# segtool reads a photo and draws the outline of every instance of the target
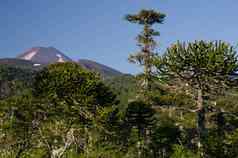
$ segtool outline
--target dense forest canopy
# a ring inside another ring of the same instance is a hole
[[[20,63],[16,64],[0,64],[0,157],[7,158],[233,158],[238,157],[238,99],[237,80],[238,62],[237,53],[234,47],[225,41],[207,41],[203,40],[191,42],[178,42],[171,45],[161,56],[156,53],[157,43],[155,37],[161,35],[156,28],[157,24],[163,24],[166,14],[153,10],[142,10],[138,13],[125,15],[125,20],[133,24],[142,25],[142,30],[136,39],[139,50],[129,56],[129,61],[142,67],[143,71],[137,75],[122,75],[106,77],[102,77],[97,73],[87,70],[78,63],[70,62],[56,63],[36,69],[31,68],[22,61],[24,66]]]

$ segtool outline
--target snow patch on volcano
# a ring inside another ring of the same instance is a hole
[[[32,65],[36,67],[41,66],[41,64],[34,64]]]
[[[61,62],[59,63],[65,62],[61,54],[57,54],[56,56],[58,57],[58,61],[56,62]]]
[[[29,53],[22,57],[22,59],[29,60],[31,60],[37,53],[37,51],[33,51]]]

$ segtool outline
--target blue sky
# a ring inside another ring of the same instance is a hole
[[[238,44],[238,22],[237,18],[238,14],[238,0],[214,0],[210,1],[206,0],[115,0],[0,0],[0,58],[5,57],[13,57],[34,46],[53,46],[60,50],[73,59],[85,58],[94,60],[117,69],[123,72],[134,73],[139,71],[137,67],[127,62],[128,54],[137,50],[135,38],[141,27],[134,24],[130,24],[123,19],[124,15],[128,13],[135,13],[142,9],[155,9],[167,14],[164,24],[155,27],[161,31],[161,35],[158,39],[161,53],[172,43],[178,40],[185,41],[192,41],[201,39],[208,40],[215,40],[219,39],[227,41],[234,45]]]

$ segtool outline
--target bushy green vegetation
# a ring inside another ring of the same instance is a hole
[[[0,66],[0,157],[7,158],[233,158],[238,157],[238,102],[237,79],[238,60],[236,52],[228,43],[220,41],[211,42],[207,41],[199,41],[184,43],[178,42],[169,47],[163,55],[159,56],[155,53],[156,42],[153,37],[160,34],[152,26],[163,22],[165,15],[151,10],[143,10],[137,14],[125,16],[128,21],[143,25],[143,30],[139,35],[137,39],[140,51],[131,55],[129,60],[143,67],[144,71],[137,76],[127,75],[110,78],[103,80],[96,74],[83,69],[78,63],[56,63],[43,68],[37,71],[18,67]]]
[[[0,65],[0,99],[4,99],[9,97],[12,96],[20,94],[24,91],[31,87],[32,81],[34,77],[35,73],[35,71],[31,69],[26,69],[14,67],[6,65]]]

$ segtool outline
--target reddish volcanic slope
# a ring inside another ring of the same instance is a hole
[[[24,53],[18,56],[17,58],[26,60],[31,61],[37,64],[48,64],[58,62],[68,62],[72,61],[71,59],[55,48],[53,47],[34,47]]]

